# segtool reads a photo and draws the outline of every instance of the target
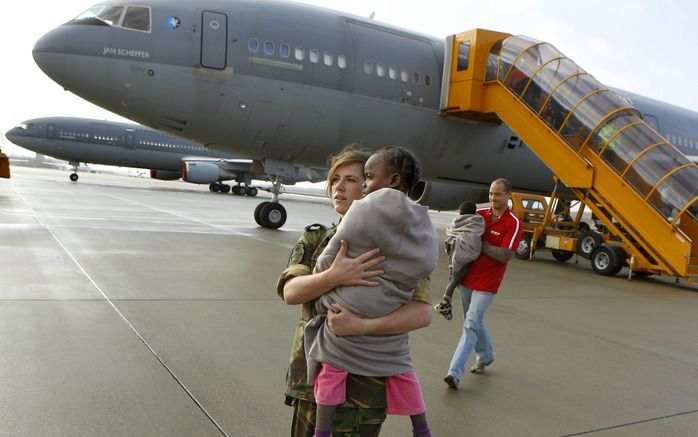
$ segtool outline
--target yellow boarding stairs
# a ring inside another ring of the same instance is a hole
[[[599,248],[592,260],[594,270],[602,274],[616,274],[626,262],[632,271],[663,274],[691,278],[698,275],[698,167],[644,121],[639,111],[600,83],[550,45],[527,37],[477,29],[447,37],[440,111],[442,115],[505,122],[609,229],[615,240]]]

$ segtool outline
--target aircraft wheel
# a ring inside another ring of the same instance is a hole
[[[211,191],[216,192],[220,192],[221,188],[220,184],[216,183],[212,184],[211,185]]]
[[[593,250],[590,260],[592,268],[597,274],[608,276],[616,275],[621,269],[625,261],[625,251],[621,248],[617,246],[600,246]]]
[[[258,189],[254,187],[248,187],[247,195],[250,197],[256,197],[258,193]]]
[[[238,185],[234,185],[231,190],[233,195],[240,195],[240,186]]]
[[[565,262],[569,260],[573,257],[574,253],[568,251],[558,250],[552,249],[554,250],[551,250],[553,256],[557,261],[561,262]]]
[[[270,229],[277,229],[284,225],[287,218],[287,214],[285,208],[280,204],[276,202],[269,202],[260,209],[259,214],[259,221],[261,222],[261,226]]]
[[[226,184],[222,184],[220,187],[220,191],[223,193],[229,193],[231,189],[231,187],[230,186]]]
[[[239,194],[243,196],[247,194],[248,191],[246,187],[242,186],[240,186],[239,189]]]
[[[259,226],[263,226],[262,221],[261,223],[260,215],[261,209],[269,203],[268,200],[257,205],[254,211],[254,217],[255,221]]]
[[[529,260],[531,252],[531,234],[524,234],[515,252],[515,256],[520,259],[525,260]]]
[[[578,235],[578,240],[577,253],[581,256],[588,259],[591,257],[593,251],[602,244],[602,240],[601,236],[597,233],[593,231],[589,230],[581,230]]]
[[[79,177],[77,173],[72,173],[69,177],[71,181],[75,182],[78,181]]]
[[[217,185],[216,183],[211,183],[209,186],[209,190],[212,192],[214,192]]]

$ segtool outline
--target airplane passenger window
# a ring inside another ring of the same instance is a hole
[[[259,44],[257,39],[253,38],[250,38],[248,41],[248,49],[249,51],[254,53],[258,52],[259,48]]]
[[[267,55],[273,55],[274,53],[274,43],[270,41],[266,41],[264,45],[264,53]]]
[[[395,68],[391,67],[389,67],[389,78],[394,80],[397,79],[397,71]]]
[[[100,12],[97,16],[99,19],[110,25],[118,25],[124,8],[123,6],[110,6],[112,7],[107,7]]]
[[[142,6],[129,6],[127,9],[122,22],[122,27],[137,30],[149,32],[150,30],[150,9]]]
[[[290,49],[289,45],[285,44],[281,44],[279,50],[280,55],[285,58],[288,58],[290,55]]]
[[[424,78],[424,82],[427,87],[431,86],[431,77],[429,75],[425,75]]]
[[[302,47],[296,47],[295,50],[295,59],[300,61],[304,60],[305,52],[304,48]]]
[[[420,74],[416,72],[412,74],[414,75],[413,76],[412,79],[413,83],[418,84],[420,83]]]
[[[332,66],[333,64],[333,57],[332,53],[328,52],[325,52],[323,56],[323,61],[326,66]]]
[[[318,63],[319,61],[319,51],[315,49],[311,49],[309,53],[309,59],[311,63]]]
[[[341,69],[345,69],[347,65],[347,60],[345,55],[338,55],[337,62],[339,68]]]
[[[376,71],[378,76],[380,77],[384,77],[385,75],[385,67],[381,64],[377,64],[376,67]]]
[[[409,74],[406,70],[402,70],[401,73],[401,81],[404,82],[408,82],[409,80]]]
[[[369,61],[365,61],[364,64],[364,72],[369,75],[372,75],[373,73],[373,64]]]

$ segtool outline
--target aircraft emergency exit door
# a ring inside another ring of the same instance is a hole
[[[201,47],[201,63],[202,67],[222,70],[226,68],[227,56],[227,44],[228,24],[227,15],[215,12],[203,11],[202,16]]]

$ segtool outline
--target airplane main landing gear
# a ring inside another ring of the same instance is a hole
[[[209,185],[209,190],[213,192],[217,192],[226,193],[230,192],[231,188],[229,185],[218,183],[220,182],[214,182]]]
[[[258,193],[258,192],[257,188],[251,186],[238,184],[238,185],[232,187],[232,193],[236,195],[241,195],[251,197],[255,197]]]
[[[70,162],[69,165],[71,165],[73,168],[73,172],[69,177],[72,182],[77,182],[79,178],[77,171],[79,166],[79,162]]]
[[[261,203],[255,208],[254,215],[255,222],[262,227],[272,229],[277,229],[284,225],[287,218],[287,214],[285,208],[278,201],[278,196],[281,189],[281,178],[279,177],[272,181],[272,187],[271,191],[273,196],[271,201],[266,201]]]

